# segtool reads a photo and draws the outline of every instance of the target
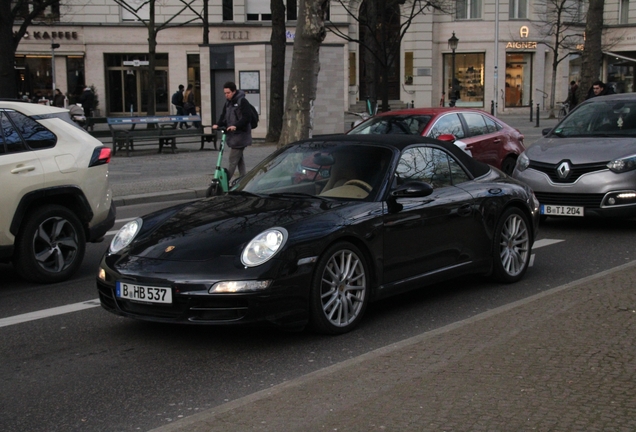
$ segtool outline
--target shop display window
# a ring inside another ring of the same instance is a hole
[[[445,106],[449,106],[453,91],[455,92],[456,102],[456,106],[471,107],[484,107],[484,75],[485,53],[455,53],[455,85],[453,89],[452,54],[444,54],[444,60]]]
[[[505,84],[505,107],[514,107],[529,106],[531,102],[532,76],[532,53],[506,53]]]

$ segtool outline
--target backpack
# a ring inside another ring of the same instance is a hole
[[[258,125],[259,119],[259,115],[255,107],[245,98],[243,98],[244,100],[247,104],[249,109],[250,115],[250,125],[252,129],[256,128]]]
[[[179,91],[176,91],[172,96],[172,98],[171,103],[176,106],[182,106],[183,104],[183,98]]]

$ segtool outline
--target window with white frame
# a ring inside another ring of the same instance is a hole
[[[456,7],[457,7],[456,14],[456,19],[478,19],[482,17],[482,0],[457,0]]]
[[[629,18],[629,0],[621,0],[620,3],[619,20],[619,24],[628,24]]]
[[[524,19],[528,17],[527,10],[528,9],[527,4],[527,0],[509,0],[509,19]]]
[[[126,3],[132,11],[126,8],[122,7],[121,16],[123,21],[128,21],[149,20],[149,3],[145,0],[128,0],[124,3]]]
[[[246,17],[247,21],[271,21],[271,11],[270,0],[246,0]],[[293,21],[297,20],[298,6],[298,0],[284,0],[286,8],[286,21]],[[228,2],[232,0],[224,0]]]

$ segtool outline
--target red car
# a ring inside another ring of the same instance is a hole
[[[512,174],[517,158],[525,149],[523,142],[524,136],[518,130],[507,125],[500,120],[481,110],[465,108],[440,108],[419,108],[391,111],[379,114],[355,126],[348,134],[415,134],[439,139],[445,141],[452,141],[466,152],[476,159],[500,169],[507,174]]]

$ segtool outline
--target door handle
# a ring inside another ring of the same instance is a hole
[[[35,166],[29,165],[22,165],[24,166],[19,166],[15,168],[10,171],[13,174],[18,174],[26,172],[34,171],[36,168]]]

